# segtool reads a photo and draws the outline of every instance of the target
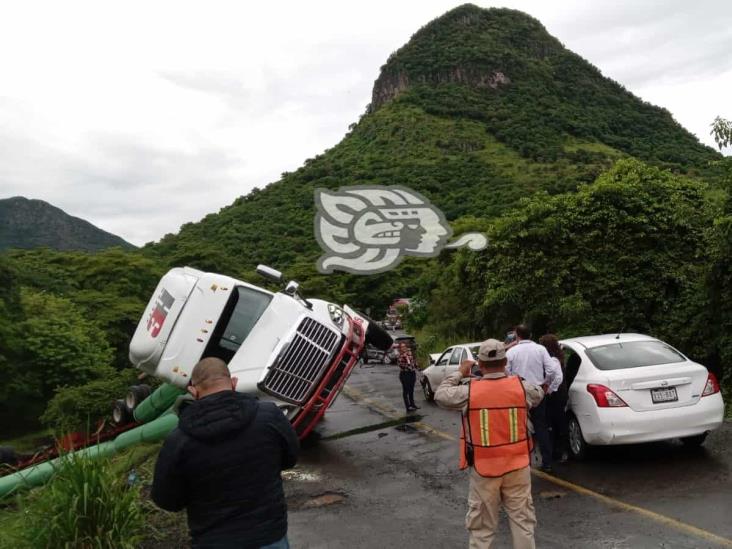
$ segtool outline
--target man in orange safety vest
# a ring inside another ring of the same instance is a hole
[[[474,361],[463,361],[458,372],[451,373],[441,384],[435,393],[435,401],[443,408],[462,410],[462,424],[460,469],[471,468],[466,523],[470,536],[469,545],[470,549],[488,549],[492,545],[497,529],[501,502],[509,519],[514,549],[534,549],[535,513],[531,493],[530,456],[532,443],[527,410],[537,406],[544,397],[544,391],[539,387],[528,383],[516,376],[506,376],[505,369],[507,360],[504,344],[496,339],[488,339],[480,345],[478,357],[482,378],[472,378],[468,384],[461,384],[461,379],[469,377]]]

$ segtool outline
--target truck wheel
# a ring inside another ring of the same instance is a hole
[[[124,425],[132,421],[132,412],[127,406],[125,399],[118,399],[113,403],[112,412],[112,418],[114,423],[118,425]]]
[[[359,312],[358,314],[368,320],[368,326],[365,337],[366,344],[370,344],[380,350],[385,351],[389,350],[393,344],[393,340],[389,333],[377,324],[376,322]]]
[[[125,403],[129,411],[133,411],[137,406],[151,394],[151,388],[145,384],[129,386],[128,392],[125,399]]]
[[[17,464],[18,458],[15,450],[11,447],[0,447],[0,465],[5,464],[9,465],[13,465]]]

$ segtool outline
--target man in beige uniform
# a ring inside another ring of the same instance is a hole
[[[499,509],[502,502],[509,519],[514,549],[535,549],[534,532],[536,521],[531,492],[530,459],[526,459],[530,450],[527,410],[538,405],[545,395],[541,388],[514,377],[508,377],[505,372],[506,356],[504,344],[494,339],[488,339],[481,344],[478,355],[478,363],[483,377],[461,385],[461,379],[468,377],[475,362],[463,361],[458,372],[450,374],[441,384],[435,394],[435,401],[443,408],[461,410],[464,415],[463,426],[467,425],[467,448],[463,442],[463,451],[468,455],[467,464],[471,466],[466,527],[470,531],[470,549],[489,549],[494,540],[499,518]],[[512,422],[509,442],[503,445],[500,438],[509,436],[507,430],[502,428],[501,420],[509,414],[504,404],[489,404],[506,396],[502,392],[514,401],[510,416]],[[482,444],[472,440],[471,432],[481,432]],[[484,416],[486,424],[476,427],[476,417],[481,422]],[[516,414],[516,407],[522,404],[521,415]],[[525,425],[517,425],[517,417]],[[522,409],[524,397],[526,410]],[[492,447],[489,438],[495,443]]]

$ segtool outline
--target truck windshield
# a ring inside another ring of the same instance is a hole
[[[217,356],[228,362],[246,339],[257,322],[270,303],[273,296],[247,287],[238,286],[229,301],[216,327],[206,352],[206,356]]]

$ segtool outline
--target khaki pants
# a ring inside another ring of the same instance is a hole
[[[507,516],[508,515],[514,549],[535,549],[534,530],[536,523],[535,513],[531,493],[531,481],[530,468],[526,467],[497,478],[483,478],[471,468],[468,501],[468,512],[466,518],[466,527],[470,533],[469,549],[489,549],[493,543],[499,520],[499,508],[502,503]]]

